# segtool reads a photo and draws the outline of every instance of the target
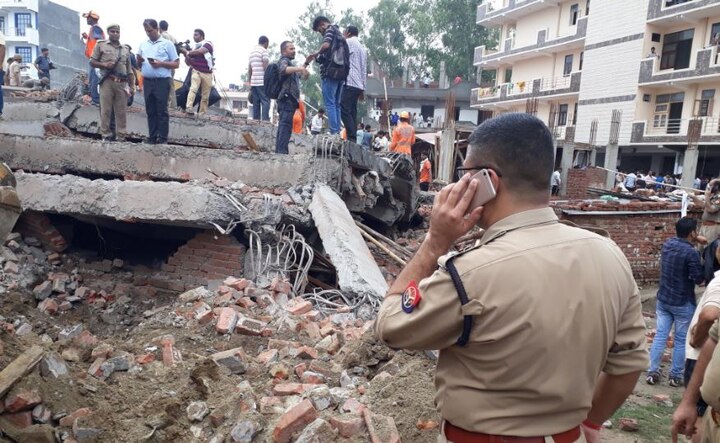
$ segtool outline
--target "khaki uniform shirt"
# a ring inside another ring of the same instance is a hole
[[[91,59],[102,63],[109,62],[115,62],[120,57],[112,72],[120,77],[127,77],[129,86],[134,89],[134,73],[130,59],[130,51],[125,45],[113,46],[109,40],[98,40],[98,41],[93,51]],[[108,70],[101,69],[103,75],[106,75]]]
[[[707,286],[696,308],[690,324],[689,324],[685,350],[686,359],[697,360],[700,353],[700,349],[693,348],[690,344],[692,337],[691,332],[698,322],[700,314],[705,307],[712,306],[720,309],[720,271],[717,271],[714,278]]]
[[[702,385],[700,390],[702,399],[716,411],[720,411],[720,346],[716,346],[711,359],[706,369]],[[711,328],[709,332],[709,336],[716,344],[719,340],[719,325],[717,320]]]
[[[585,230],[560,224],[552,209],[544,208],[515,214],[496,223],[487,230],[477,246],[460,254],[454,261],[470,300],[462,307],[448,272],[443,268],[448,256],[440,258],[440,269],[418,284],[422,300],[412,313],[402,311],[400,296],[387,296],[376,319],[376,335],[391,347],[410,349],[440,349],[436,373],[436,404],[444,419],[468,431],[500,435],[529,436],[550,435],[568,430],[580,424],[589,412],[596,380],[600,373],[623,374],[646,369],[648,364],[644,323],[638,291],[629,264],[620,249],[610,240]],[[474,320],[469,342],[464,348],[455,344],[461,334],[463,315],[472,315]]]
[[[720,193],[715,193],[710,195],[708,201],[706,201],[704,211],[702,215],[702,221],[709,221],[720,222]]]

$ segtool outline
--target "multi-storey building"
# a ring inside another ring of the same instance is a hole
[[[478,6],[478,25],[500,28],[501,37],[497,48],[476,47],[475,66],[496,72],[495,83],[473,91],[471,99],[474,107],[499,113],[513,111],[532,112],[545,121],[556,135],[560,162],[565,169],[589,162],[612,169],[652,171],[656,173],[682,173],[685,186],[691,184],[695,176],[717,176],[720,171],[720,107],[714,104],[720,85],[718,50],[720,43],[720,0],[635,0],[627,2],[576,0],[489,0]]]
[[[84,48],[79,34],[80,24],[80,18],[79,13],[68,8],[58,5],[47,0],[0,0],[0,29],[6,40],[6,59],[18,53],[23,57],[23,63],[31,64],[40,53],[40,48],[47,47],[50,51],[50,56],[57,69],[52,72],[52,87],[58,87],[68,80],[77,70],[86,71],[88,66],[84,54]]]

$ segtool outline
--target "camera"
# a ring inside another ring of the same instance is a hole
[[[190,44],[190,40],[185,40],[187,41],[176,43],[176,50],[179,52],[183,52],[183,50],[188,51],[192,50],[191,49]]]

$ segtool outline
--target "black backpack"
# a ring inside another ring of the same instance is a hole
[[[326,77],[333,80],[339,80],[343,81],[347,79],[350,71],[349,47],[345,38],[336,30],[335,37],[331,46],[329,56],[326,62],[326,70],[325,68]]]
[[[276,62],[268,65],[265,71],[264,76],[264,90],[266,95],[271,99],[277,100],[281,91],[282,87],[282,83],[279,70],[278,62]]]

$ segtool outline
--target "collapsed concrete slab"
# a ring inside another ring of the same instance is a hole
[[[339,286],[342,291],[354,294],[371,296],[376,299],[383,297],[388,290],[388,286],[345,204],[335,191],[325,185],[317,185],[309,208],[325,249],[337,271]]]
[[[255,152],[222,150],[183,146],[138,144],[127,142],[102,142],[85,138],[76,139],[62,138],[47,139],[4,134],[0,134],[0,159],[13,168],[27,171],[60,174],[81,174],[123,177],[131,174],[155,179],[183,181],[197,179],[215,179],[219,177],[232,181],[240,181],[250,186],[262,187],[286,187],[309,183],[312,179],[312,153],[308,151],[289,156]],[[333,161],[334,169],[333,174],[338,174],[339,164]]]
[[[212,228],[211,222],[226,223],[238,217],[237,211],[224,197],[199,186],[169,182],[149,182],[108,180],[90,180],[75,176],[57,176],[42,174],[17,173],[17,191],[25,209],[58,214],[97,217],[129,222],[144,222],[179,226]]]

